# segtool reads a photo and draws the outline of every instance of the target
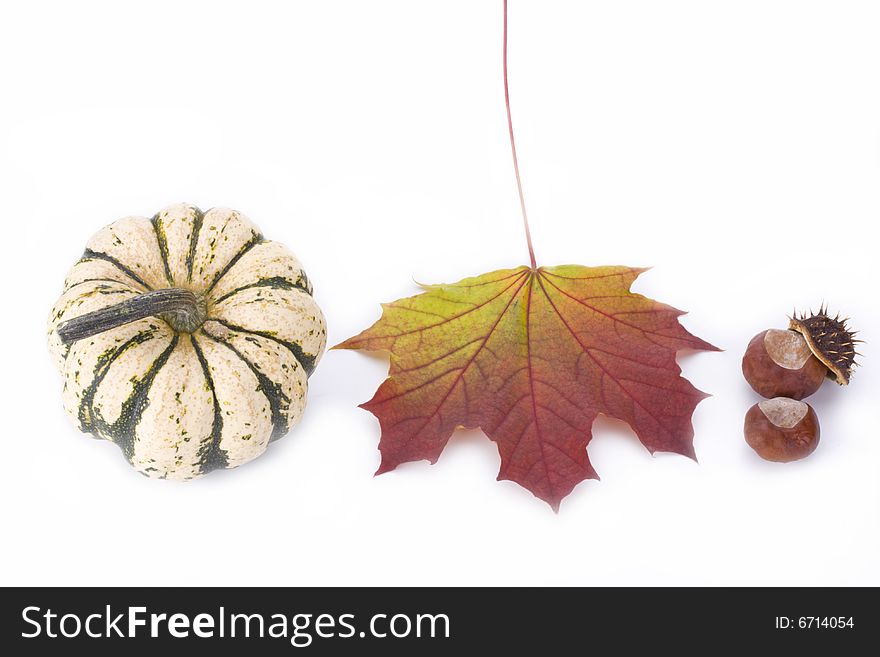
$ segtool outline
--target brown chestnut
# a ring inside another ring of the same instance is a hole
[[[814,356],[803,336],[792,330],[769,329],[757,335],[750,341],[742,361],[742,369],[745,379],[757,393],[767,398],[785,397],[800,400],[816,392],[828,374],[828,368]]]
[[[820,430],[817,416],[810,405],[802,401],[780,397],[759,402],[750,408],[745,417],[744,435],[747,442],[763,459],[779,462],[788,462],[804,458],[814,451],[819,442]]]

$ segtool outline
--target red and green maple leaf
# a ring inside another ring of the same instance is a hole
[[[687,332],[677,320],[684,313],[630,291],[631,284],[645,270],[626,267],[536,266],[517,159],[509,101],[507,63],[507,4],[504,0],[503,77],[510,142],[531,266],[493,272],[448,285],[426,286],[424,293],[384,305],[382,317],[369,329],[335,347],[390,352],[390,376],[363,407],[377,416],[381,426],[379,475],[405,462],[425,459],[435,463],[456,428],[479,428],[498,445],[502,463],[498,478],[515,481],[557,509],[561,500],[582,480],[598,477],[586,454],[594,420],[600,414],[626,421],[649,450],[675,452],[694,458],[692,414],[705,395],[683,378],[675,356],[680,349],[715,350],[713,346]]]
[[[682,349],[711,350],[716,348],[686,331],[677,320],[683,312],[629,291],[632,283],[643,270],[625,267],[588,267],[569,265],[496,271],[448,285],[429,286],[422,294],[384,305],[382,317],[370,328],[336,347],[390,352],[390,375],[370,401],[361,405],[378,417],[382,433],[379,447],[382,459],[377,475],[393,469],[403,462],[422,460],[436,461],[456,428],[479,428],[498,445],[502,463],[498,478],[517,482],[554,507],[582,480],[597,477],[586,452],[593,422],[600,413],[627,422],[650,452],[667,451],[694,457],[691,414],[705,395],[680,375],[675,353]]]

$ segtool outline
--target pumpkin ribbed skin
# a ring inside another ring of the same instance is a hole
[[[80,430],[116,443],[136,470],[154,478],[191,479],[217,468],[234,468],[260,455],[271,441],[283,435],[301,418],[307,394],[307,380],[327,346],[324,316],[312,297],[312,287],[298,259],[280,243],[265,240],[251,221],[233,210],[215,208],[203,213],[195,206],[180,204],[163,210],[152,218],[128,217],[105,227],[89,240],[82,258],[69,271],[62,295],[52,310],[48,322],[49,348],[64,379],[63,406]],[[65,345],[58,335],[58,327],[66,321],[150,291],[179,287],[197,294],[207,318],[193,333],[175,329],[162,317],[147,317]]]

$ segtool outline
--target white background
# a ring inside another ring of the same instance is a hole
[[[250,465],[185,484],[148,480],[127,467],[117,448],[76,433],[60,407],[61,382],[45,350],[44,322],[69,268],[94,230],[126,214],[148,214],[177,201],[240,209],[305,261],[335,344],[376,320],[380,302],[414,294],[414,281],[443,282],[526,262],[508,146],[501,83],[501,0],[365,2],[36,2],[4,4],[0,17],[0,216],[3,230],[2,413],[0,584],[229,584],[233,585],[436,584],[880,584],[880,419],[878,393],[880,326],[876,274],[880,196],[880,7],[872,2],[745,1],[733,2],[511,2],[511,92],[524,182],[539,263],[654,265],[634,289],[689,311],[686,327],[727,351],[682,357],[684,373],[711,397],[695,412],[697,463],[676,455],[650,456],[623,424],[599,420],[589,452],[602,481],[579,484],[557,514],[515,483],[494,481],[500,461],[495,446],[477,432],[455,436],[436,466],[420,461],[376,478],[378,423],[356,405],[369,398],[387,373],[386,360],[353,352],[328,352],[313,378],[306,418],[295,431]],[[822,444],[807,460],[782,466],[761,461],[742,440],[742,415],[757,400],[738,371],[741,353],[752,335],[824,300],[862,329],[864,364],[846,390],[829,382],[811,399],[822,424]]]

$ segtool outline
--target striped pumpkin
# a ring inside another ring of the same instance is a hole
[[[326,327],[323,315],[312,296],[312,287],[298,259],[280,243],[265,240],[255,225],[234,210],[215,208],[203,213],[194,206],[181,204],[167,208],[151,218],[126,217],[100,230],[88,243],[81,259],[69,271],[62,295],[51,312],[48,324],[49,348],[64,379],[63,406],[80,430],[117,444],[134,468],[150,477],[187,480],[219,468],[234,468],[260,455],[271,441],[283,436],[301,417],[306,402],[307,380],[326,347]]]

